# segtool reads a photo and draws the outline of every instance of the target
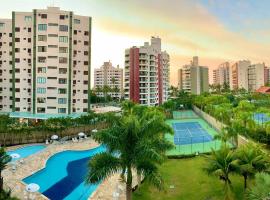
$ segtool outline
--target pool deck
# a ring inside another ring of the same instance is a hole
[[[100,145],[91,139],[87,139],[80,142],[75,143],[71,142],[64,144],[53,144],[49,145],[44,149],[37,153],[23,159],[24,163],[22,164],[16,163],[17,169],[13,172],[11,163],[2,173],[3,178],[4,176],[4,187],[7,189],[11,189],[12,195],[20,199],[26,199],[25,196],[27,195],[25,190],[26,184],[21,181],[27,177],[44,168],[48,159],[55,154],[63,151],[70,150],[87,150],[98,146]],[[120,194],[119,200],[125,200],[125,188],[123,184],[119,179],[119,175],[116,174],[101,183],[97,189],[88,199],[95,200],[101,200],[112,199],[112,195],[120,185],[121,190],[117,192]],[[35,193],[35,200],[44,200],[49,198],[40,193]],[[21,145],[17,147],[22,147]]]

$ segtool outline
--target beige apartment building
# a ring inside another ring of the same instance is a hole
[[[229,75],[230,75],[229,70],[230,72],[230,66],[229,62],[225,62],[221,64],[217,67],[217,68],[213,70],[213,84],[216,85],[224,85],[225,83],[229,85],[230,84],[230,80]]]
[[[200,66],[199,65],[199,59],[196,55],[191,62],[190,64],[184,66],[178,70],[178,85],[179,89],[184,90],[190,93],[195,94],[200,94],[204,92],[208,92],[209,90],[209,76],[208,67]]]
[[[100,68],[96,68],[94,71],[94,87],[95,89],[99,88],[103,88],[104,86],[108,86],[113,91],[108,93],[111,97],[118,98],[120,99],[123,95],[123,69],[119,67],[119,65],[116,66],[118,67],[113,67],[112,63],[110,61],[108,62],[104,62],[104,63]],[[96,95],[100,96],[104,96],[104,93],[101,92]]]
[[[124,84],[125,94],[125,98],[141,104],[150,106],[159,105],[168,100],[169,88],[170,59],[169,54],[165,51],[161,51],[161,39],[157,37],[151,37],[151,43],[145,42],[144,46],[138,47],[132,47],[125,50],[125,77]]]
[[[1,70],[0,89],[1,93],[0,100],[1,101],[0,112],[13,112],[14,115],[18,114],[23,116],[24,113],[35,118],[35,115],[49,114],[54,115],[61,115],[76,114],[86,112],[90,109],[90,95],[91,47],[91,17],[75,15],[72,11],[63,11],[56,7],[49,7],[46,9],[35,9],[31,12],[12,12],[12,19],[0,19],[0,66]]]
[[[264,63],[253,64],[252,65],[250,61],[246,60],[242,60],[235,63],[231,66],[230,73],[230,88],[233,89],[243,88],[247,90],[248,91],[254,91],[261,87],[265,85],[266,80],[265,79],[267,76]]]

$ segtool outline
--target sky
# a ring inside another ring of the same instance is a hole
[[[270,66],[270,0],[8,0],[0,0],[1,4],[0,11],[0,18],[11,18],[11,11],[30,11],[35,8],[40,9],[50,6],[56,6],[64,10],[74,11],[75,14],[88,16],[92,16],[93,27],[92,28],[92,69],[99,67],[106,61],[110,60],[115,66],[119,64],[122,68],[124,64],[124,53],[125,49],[134,46],[141,46],[145,41],[149,41],[151,36],[159,36],[162,40],[162,49],[167,51],[170,55],[171,75],[171,84],[177,85],[177,70],[183,65],[189,63],[193,56],[199,56],[199,61],[200,65],[209,67],[211,83],[212,70],[225,61],[233,62],[244,59],[248,59],[253,63],[265,63]]]

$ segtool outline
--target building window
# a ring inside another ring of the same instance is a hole
[[[40,73],[46,73],[46,67],[38,67],[38,68],[37,72]]]
[[[47,29],[47,24],[38,24],[38,30],[41,31],[46,31]]]
[[[58,108],[58,113],[66,113],[66,108]]]
[[[47,14],[41,14],[41,18],[43,19],[47,19]]]
[[[37,98],[37,103],[46,103],[46,98],[40,97]]]
[[[48,48],[58,48],[58,46],[56,45],[48,45]]]
[[[41,63],[45,63],[46,61],[46,57],[38,57],[38,62]]]
[[[59,47],[59,53],[68,53],[68,48],[66,47]]]
[[[66,36],[59,36],[59,42],[68,43],[68,37]]]
[[[87,32],[86,30],[84,33],[85,36],[88,36],[89,34],[88,30]]]
[[[88,41],[84,41],[84,45],[87,46],[89,45],[89,42]]]
[[[32,20],[32,16],[25,16],[24,19],[26,22],[31,22]]]
[[[20,42],[20,38],[15,38],[15,42]]]
[[[66,32],[68,32],[68,26],[66,25],[60,25],[59,27],[59,31]]]
[[[59,84],[66,84],[67,83],[67,79],[65,78],[59,78]]]
[[[41,94],[45,94],[46,92],[46,88],[37,88],[37,93]]]
[[[66,94],[66,91],[68,91],[64,88],[59,88],[58,91],[59,94]]]
[[[45,113],[45,108],[43,107],[37,107],[37,113]]]
[[[66,74],[67,73],[67,69],[65,68],[59,68],[59,74]]]
[[[67,99],[65,98],[59,98],[58,100],[58,104],[66,104],[67,103]]]
[[[67,63],[67,58],[65,57],[59,57],[59,63]]]
[[[37,83],[44,84],[46,83],[46,78],[44,77],[38,77],[37,79]]]
[[[84,73],[84,75],[88,75],[88,71],[84,71],[83,75]]]
[[[56,23],[48,23],[48,26],[58,26],[58,24]]]
[[[64,20],[65,19],[65,15],[60,15],[59,18],[60,20]]]
[[[48,34],[48,37],[58,37],[58,34]]]
[[[38,46],[38,52],[46,52],[47,51],[47,47],[45,46]]]
[[[46,42],[47,40],[47,35],[38,35],[38,41],[42,41]]]
[[[80,20],[78,19],[74,19],[74,24],[80,24]]]
[[[20,28],[19,27],[15,27],[15,32],[20,32]]]
[[[6,23],[0,23],[0,28],[4,28],[5,24]]]

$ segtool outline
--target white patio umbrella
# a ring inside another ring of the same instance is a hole
[[[51,138],[53,140],[57,140],[58,138],[58,136],[56,135],[52,135]]]
[[[10,153],[10,156],[12,159],[16,159],[20,158],[20,155],[16,153],[12,153],[11,155]]]
[[[85,133],[81,132],[77,134],[79,135],[77,136],[81,137],[85,136]]]
[[[40,188],[41,187],[37,184],[35,183],[31,183],[26,186],[26,191],[29,192],[37,192]]]

